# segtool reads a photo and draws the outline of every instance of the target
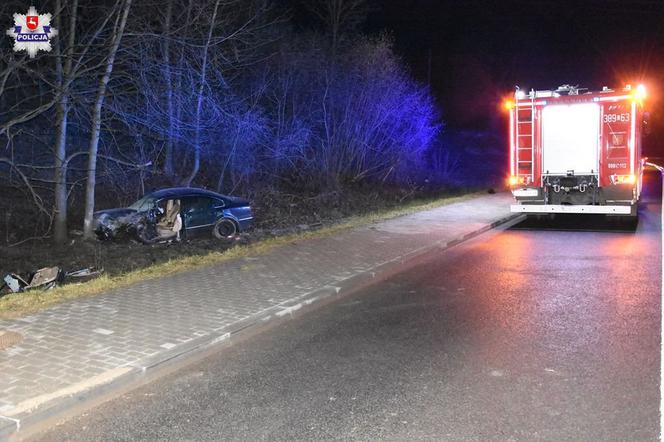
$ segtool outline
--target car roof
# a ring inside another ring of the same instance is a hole
[[[229,199],[229,197],[204,189],[188,187],[176,187],[172,188],[168,188],[162,189],[147,194],[157,199],[168,198],[175,198],[187,196],[205,196],[223,199]]]

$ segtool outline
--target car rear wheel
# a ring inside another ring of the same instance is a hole
[[[237,226],[233,220],[226,218],[221,218],[215,225],[213,229],[213,236],[218,239],[223,240],[232,240],[237,234],[238,230]]]

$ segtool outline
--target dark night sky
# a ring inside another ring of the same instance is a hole
[[[653,93],[664,78],[664,0],[634,1],[598,0],[570,2],[538,0],[468,1],[415,0],[411,1],[388,1],[377,3],[367,22],[367,30],[388,29],[393,31],[398,51],[407,61],[416,77],[425,82],[427,78],[428,50],[432,52],[431,86],[443,108],[447,120],[452,124],[471,125],[482,122],[505,94],[510,92],[516,84],[524,88],[546,89],[566,83],[595,88],[645,81]]]
[[[583,1],[519,0],[482,1],[478,0],[384,0],[369,0],[372,10],[366,21],[364,30],[369,34],[388,30],[394,36],[397,51],[404,59],[417,79],[423,82],[427,81],[429,50],[431,54],[431,87],[442,110],[445,121],[451,127],[489,127],[502,124],[502,117],[498,110],[503,99],[518,85],[522,88],[549,89],[567,83],[595,89],[603,86],[620,87],[627,83],[636,84],[641,81],[648,85],[653,131],[664,135],[664,115],[658,97],[664,95],[664,56],[664,0],[587,0]]]

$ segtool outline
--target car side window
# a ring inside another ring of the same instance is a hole
[[[185,212],[190,213],[209,210],[214,204],[213,199],[206,197],[184,197],[185,208]]]

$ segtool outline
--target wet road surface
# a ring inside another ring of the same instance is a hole
[[[601,221],[525,223],[506,231],[493,233],[440,254],[435,259],[343,300],[306,314],[227,349],[207,359],[107,403],[40,436],[44,440],[378,440],[523,441],[628,441],[657,440],[659,419],[660,223],[659,187],[643,203],[637,230]]]

